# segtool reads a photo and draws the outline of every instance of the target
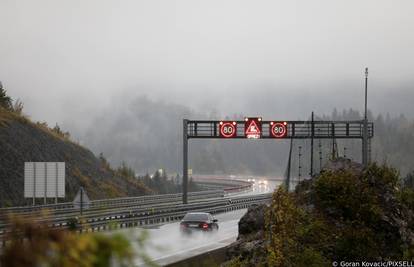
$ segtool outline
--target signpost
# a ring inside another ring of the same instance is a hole
[[[83,187],[80,187],[73,201],[74,208],[80,210],[80,215],[82,215],[84,209],[89,209],[90,205],[90,200],[86,193],[86,192]]]

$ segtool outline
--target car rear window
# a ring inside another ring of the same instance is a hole
[[[207,221],[208,219],[208,215],[206,214],[186,214],[183,219],[183,220],[188,221]]]

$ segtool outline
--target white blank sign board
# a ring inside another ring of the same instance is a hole
[[[34,169],[35,177],[34,175],[35,191],[35,197],[44,197],[45,195],[45,187],[46,183],[45,174],[46,170],[45,163],[33,163],[35,164]]]
[[[52,198],[56,197],[61,198],[65,197],[65,162],[25,162],[24,179],[24,197],[27,198],[44,198],[42,197]]]
[[[34,178],[34,163],[30,162],[25,162],[24,175],[24,198],[33,197],[34,189],[34,181],[35,183],[33,176]]]

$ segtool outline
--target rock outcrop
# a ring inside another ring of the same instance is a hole
[[[303,181],[296,187],[294,192],[289,193],[281,189],[274,192],[271,206],[252,206],[239,222],[239,235],[237,241],[227,249],[228,260],[223,266],[322,266],[329,265],[334,261],[345,260],[349,261],[362,260],[372,261],[411,260],[414,256],[414,191],[401,185],[397,170],[389,167],[373,164],[365,170],[361,164],[345,159],[338,159],[327,164],[321,174],[311,179]]]
[[[259,263],[254,260],[262,258],[266,254],[265,245],[266,244],[264,235],[265,225],[265,211],[267,206],[263,204],[260,205],[253,205],[249,207],[245,215],[240,219],[239,224],[239,234],[236,242],[229,246],[227,251],[227,255],[229,259],[239,257],[243,259],[248,259],[250,266],[255,266]]]
[[[259,231],[263,231],[265,222],[264,213],[266,206],[262,204],[263,205],[253,205],[249,207],[247,213],[240,219],[239,224],[239,238]]]

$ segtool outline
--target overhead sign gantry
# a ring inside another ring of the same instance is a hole
[[[187,204],[188,166],[188,140],[196,138],[199,139],[207,138],[220,139],[362,139],[364,138],[364,120],[346,121],[291,121],[277,120],[265,121],[260,117],[246,117],[244,121],[234,120],[225,120],[221,121],[209,120],[183,120],[183,203]],[[367,125],[367,138],[372,138],[374,135],[374,125],[370,121]]]

